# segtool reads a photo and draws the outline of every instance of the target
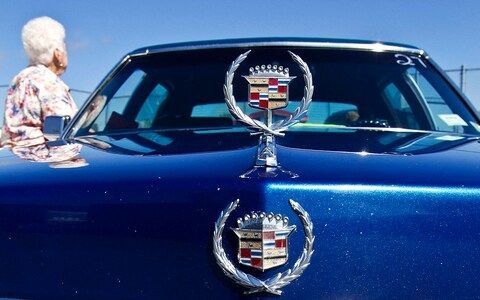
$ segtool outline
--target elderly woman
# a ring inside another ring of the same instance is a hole
[[[72,116],[76,113],[77,109],[67,86],[60,78],[67,68],[68,62],[65,41],[65,31],[63,25],[48,17],[39,17],[29,21],[22,29],[22,40],[25,51],[29,59],[29,66],[20,72],[13,80],[7,92],[4,126],[2,132],[2,145],[10,146],[38,144],[45,141],[42,130],[43,123],[46,117],[52,115]]]

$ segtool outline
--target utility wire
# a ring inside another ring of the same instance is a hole
[[[91,92],[89,91],[83,90],[72,88],[71,87],[70,91],[80,93],[87,94],[91,94]],[[10,86],[7,84],[2,84],[1,83],[0,88],[6,88]]]
[[[70,91],[75,92],[87,94],[91,94],[91,92],[89,91],[82,90],[71,88]]]
[[[444,71],[446,72],[458,72],[462,71],[461,67],[460,69],[448,69]],[[463,70],[468,71],[480,71],[480,68],[466,68]]]
[[[476,71],[480,71],[480,67],[475,67],[477,68],[467,68],[449,69],[443,70],[448,73],[451,72],[461,72]],[[89,91],[79,89],[71,88],[70,91],[85,94],[91,94],[91,92]],[[0,88],[5,88],[10,86],[7,84],[2,84],[1,83]]]

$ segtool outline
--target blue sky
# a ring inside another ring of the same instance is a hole
[[[409,1],[340,0],[330,1],[252,1],[248,0],[180,1],[145,0],[141,1],[75,1],[71,0],[51,1],[1,0],[0,8],[0,84],[8,83],[15,74],[28,64],[20,41],[20,31],[25,22],[34,17],[48,15],[60,21],[67,29],[67,46],[69,50],[70,66],[63,78],[70,87],[85,90],[92,90],[117,61],[126,53],[142,46],[172,42],[211,39],[246,37],[281,36],[349,38],[399,42],[416,45],[425,49],[444,68],[456,68],[462,64],[472,67],[480,67],[480,1],[449,1],[439,0]],[[480,97],[476,87],[480,84],[480,73],[469,77],[467,94],[472,98]],[[75,95],[80,105],[84,96]],[[4,90],[0,89],[0,98],[4,98]]]

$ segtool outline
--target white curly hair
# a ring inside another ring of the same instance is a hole
[[[22,30],[22,41],[24,49],[29,59],[31,65],[38,64],[48,65],[52,62],[55,49],[66,51],[65,42],[65,29],[59,22],[49,17],[44,16],[42,17],[34,18],[25,24]]]

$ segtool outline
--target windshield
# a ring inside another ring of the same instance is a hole
[[[305,83],[300,68],[292,60],[287,50],[292,50],[308,64],[313,77],[314,90],[312,103],[308,115],[290,130],[297,131],[323,132],[327,127],[366,128],[395,128],[468,134],[478,134],[479,127],[476,119],[459,96],[426,59],[411,54],[304,48],[275,48],[256,48],[236,71],[233,83],[237,105],[252,118],[264,120],[266,111],[248,106],[248,83],[243,76],[248,75],[250,67],[269,64],[289,68],[291,76],[297,76],[288,84],[289,102],[288,107],[275,110],[273,114],[274,119],[285,118],[291,115],[303,96]],[[212,49],[151,54],[132,58],[92,100],[74,126],[74,135],[79,136],[148,130],[188,130],[211,129],[226,131],[245,130],[230,114],[224,100],[223,87],[226,72],[233,60],[246,49]]]

